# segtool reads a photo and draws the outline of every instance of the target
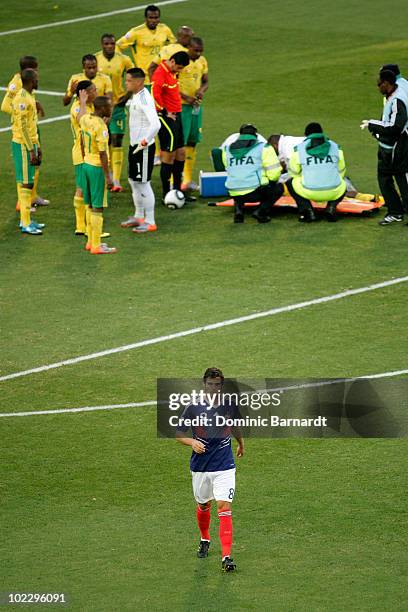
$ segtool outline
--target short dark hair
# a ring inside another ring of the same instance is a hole
[[[115,35],[114,34],[106,33],[101,36],[101,41],[103,41],[105,39],[116,39]]]
[[[21,77],[23,85],[24,85],[33,81],[38,78],[37,77],[37,73],[35,69],[29,68],[27,68],[21,71]]]
[[[97,96],[94,101],[94,108],[97,109],[102,109],[102,108],[110,106],[111,100],[112,99],[108,96],[103,95],[105,96]]]
[[[95,55],[91,54],[85,54],[82,58],[82,65],[87,61],[96,61],[97,63],[97,59]]]
[[[190,61],[189,55],[184,51],[180,51],[175,53],[170,57],[170,60],[174,60],[177,65],[180,65],[184,67],[188,65]]]
[[[395,73],[390,70],[381,70],[379,77],[380,82],[387,82],[391,84],[391,85],[395,85],[396,83],[396,77]]]
[[[141,79],[146,77],[145,73],[142,69],[137,67],[134,67],[127,70],[127,74],[131,75],[134,78],[139,78]]]
[[[258,136],[257,135],[258,132],[256,127],[252,124],[242,124],[238,133],[243,134]]]
[[[215,378],[220,377],[224,382],[224,376],[222,370],[216,367],[211,367],[206,369],[203,376],[203,380],[205,381],[209,378]]]
[[[305,136],[308,136],[312,134],[319,133],[323,133],[323,130],[322,125],[316,122],[310,122],[305,128],[305,133],[304,131]]]
[[[160,8],[155,5],[149,5],[145,8],[144,15],[146,17],[147,17],[147,13],[150,12],[158,12],[160,16],[160,13],[161,15]]]
[[[93,85],[92,81],[88,80],[83,80],[78,83],[75,92],[78,97],[80,91],[88,89],[89,87]]]
[[[192,36],[190,40],[190,45],[193,45],[202,46],[203,48],[204,44],[202,37]]]
[[[396,76],[399,76],[400,74],[400,69],[398,65],[396,64],[386,64],[381,67],[380,72],[385,71],[389,71],[393,72]]]
[[[30,68],[35,70],[38,66],[38,61],[36,57],[31,55],[27,55],[22,57],[21,57],[19,61],[20,69],[22,70]]]
[[[270,135],[267,141],[268,143],[269,144],[273,146],[278,146],[280,138],[281,138],[282,134],[274,134]]]

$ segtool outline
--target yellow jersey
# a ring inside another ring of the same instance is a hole
[[[20,72],[16,73],[8,84],[7,89],[1,105],[1,111],[5,112],[11,115],[12,113],[12,102],[15,96],[22,88],[22,82]]]
[[[83,163],[84,160],[82,154],[81,145],[80,128],[78,119],[78,115],[80,111],[80,102],[78,98],[76,98],[71,106],[70,111],[70,118],[71,126],[74,142],[72,149],[72,155],[73,165],[77,165]],[[94,110],[94,106],[92,103],[86,105],[86,109],[88,114],[92,113]]]
[[[201,87],[202,81],[202,77],[208,73],[208,63],[204,56],[200,56],[197,60],[193,61],[190,59],[189,65],[185,67],[179,75],[179,82],[180,92],[186,95],[194,97],[197,91]]]
[[[102,51],[100,51],[95,54],[98,64],[98,70],[102,73],[110,77],[112,85],[113,97],[113,104],[116,104],[119,99],[126,93],[123,85],[123,78],[127,70],[133,67],[134,65],[132,61],[128,56],[123,54],[120,52],[116,52],[110,60],[105,57]]]
[[[178,52],[183,51],[188,53],[188,49],[182,45],[176,42],[177,43],[172,43],[163,47],[160,51],[152,60],[155,64],[160,65],[161,61],[170,59],[172,55]]]
[[[163,23],[159,23],[155,29],[151,30],[144,24],[135,27],[130,30],[116,42],[118,48],[122,50],[130,47],[133,57],[135,65],[143,70],[146,74],[146,78],[145,82],[149,84],[148,69],[151,63],[165,45],[175,42],[176,39],[171,29]]]
[[[84,147],[84,162],[94,166],[102,166],[99,153],[105,151],[109,158],[109,133],[108,128],[102,118],[92,114],[86,114],[80,118],[80,129]]]
[[[98,96],[106,95],[112,92],[112,84],[111,80],[109,76],[98,71],[93,79],[88,79],[84,72],[75,74],[70,77],[68,84],[66,93],[71,96],[71,85],[73,81],[77,81],[77,83],[84,80],[89,80],[95,85],[97,92]]]
[[[17,143],[24,144],[28,150],[32,150],[34,145],[39,143],[37,127],[37,113],[35,97],[23,88],[14,96],[12,103],[12,141]]]

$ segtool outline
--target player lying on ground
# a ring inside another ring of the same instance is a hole
[[[177,439],[180,443],[193,448],[190,460],[190,468],[192,476],[193,493],[197,503],[196,516],[201,538],[197,554],[199,558],[207,558],[211,540],[210,533],[211,503],[215,499],[219,520],[219,535],[222,552],[222,570],[226,572],[235,570],[236,566],[231,557],[232,537],[233,533],[232,516],[232,503],[235,492],[235,465],[231,441],[231,433],[238,442],[237,457],[241,458],[244,454],[244,442],[241,431],[237,428],[221,427],[212,424],[211,420],[215,421],[215,416],[219,415],[228,418],[239,418],[238,408],[230,402],[219,403],[215,400],[212,408],[209,402],[205,400],[204,404],[192,404],[185,409],[182,416],[186,419],[191,419],[199,416],[204,412],[208,419],[209,427],[191,427],[192,437],[185,437],[185,433],[191,428],[181,425],[177,431]],[[218,394],[222,395],[224,376],[221,370],[217,368],[208,368],[203,375],[204,391],[208,398],[217,399]]]

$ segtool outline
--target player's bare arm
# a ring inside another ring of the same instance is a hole
[[[205,93],[208,90],[209,84],[208,74],[204,74],[202,77],[201,84],[200,88],[197,90],[196,95],[196,99],[201,100],[202,100]]]
[[[100,151],[99,154],[102,168],[104,172],[108,189],[109,189],[113,186],[113,182],[112,177],[110,173],[108,156],[106,152],[107,151]]]
[[[176,435],[176,440],[182,444],[187,446],[191,446],[192,449],[195,453],[200,454],[205,453],[205,445],[201,442],[197,440],[196,439],[183,437]]]
[[[69,92],[64,95],[63,100],[63,105],[65,106],[69,105],[71,101],[73,96],[75,93],[78,82],[77,80],[73,80],[70,85]]]
[[[45,116],[45,112],[43,107],[39,101],[36,101],[36,106],[37,112],[40,117],[44,117]]]

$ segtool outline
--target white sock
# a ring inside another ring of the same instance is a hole
[[[132,193],[132,197],[135,209],[135,218],[144,218],[144,209],[141,197],[139,193],[139,189],[140,183],[137,182],[130,178],[127,179],[131,187]]]
[[[150,225],[154,225],[155,223],[154,208],[155,210],[155,198],[154,193],[152,189],[150,181],[145,183],[134,183],[134,184],[138,194],[138,201],[142,203],[143,209],[143,215],[146,223]]]

